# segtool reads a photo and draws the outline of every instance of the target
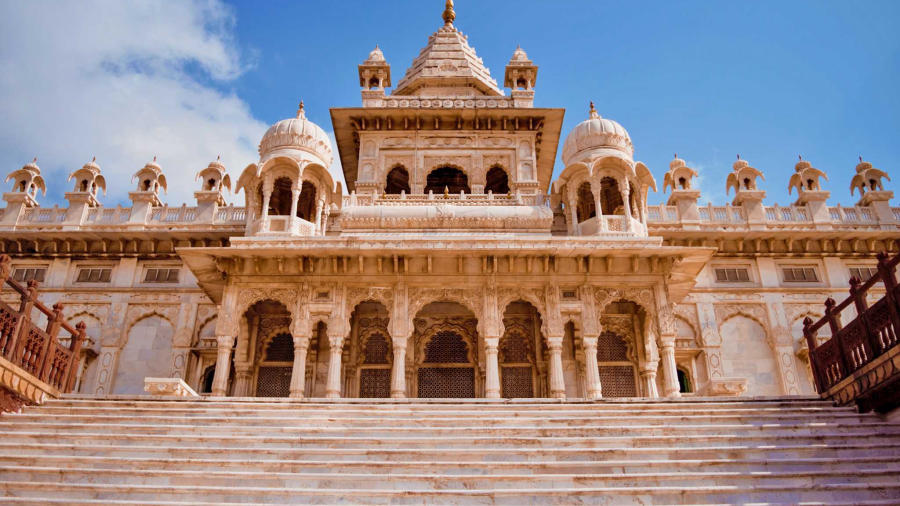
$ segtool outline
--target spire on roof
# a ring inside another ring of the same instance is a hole
[[[445,7],[442,17],[444,21],[446,26],[452,25],[452,24],[455,19],[456,15],[453,9],[454,5],[452,0],[446,0]]]

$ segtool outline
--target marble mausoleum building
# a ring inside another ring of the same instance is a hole
[[[42,298],[64,304],[67,318],[89,325],[75,391],[92,394],[139,394],[147,377],[178,377],[203,394],[240,397],[563,398],[793,395],[814,393],[800,322],[806,317],[820,318],[825,297],[844,298],[851,275],[865,279],[874,272],[876,252],[900,250],[900,207],[892,207],[887,174],[864,160],[830,179],[808,160],[797,160],[790,178],[771,177],[789,166],[761,169],[738,157],[725,184],[734,201],[726,206],[701,205],[695,170],[676,157],[664,171],[638,161],[641,141],[593,106],[572,113],[584,119],[570,131],[562,131],[564,109],[533,107],[539,69],[522,48],[516,48],[498,81],[483,63],[447,9],[441,25],[403,75],[392,74],[388,59],[377,46],[358,66],[362,106],[330,109],[337,143],[306,117],[302,102],[296,115],[273,124],[260,141],[258,162],[242,168],[214,161],[197,173],[196,204],[165,204],[166,170],[184,170],[153,160],[135,172],[131,207],[104,207],[105,180],[97,160],[71,172],[66,208],[39,205],[47,184],[34,161],[10,173],[0,217],[0,253],[13,257],[13,279],[40,281]],[[797,202],[786,206],[766,205],[765,186],[782,184],[796,191]],[[860,197],[854,205],[828,205],[829,184],[849,184]],[[335,182],[327,169],[339,156],[347,187]],[[669,192],[666,205],[648,205],[649,191]],[[243,196],[246,206],[225,205],[227,191]],[[558,151],[565,167],[553,177]]]

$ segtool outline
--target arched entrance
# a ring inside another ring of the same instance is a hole
[[[389,332],[389,313],[383,303],[374,301],[366,301],[357,305],[351,317],[351,361],[349,375],[355,372],[356,386],[356,396],[363,398],[387,398],[391,396],[391,369],[393,360],[391,340]]]
[[[540,349],[540,322],[537,310],[530,303],[522,301],[511,302],[506,308],[503,317],[504,331],[499,343],[498,357],[500,369],[501,389],[501,396],[505,398],[529,398],[536,397],[539,390],[537,368],[536,350]]]
[[[476,367],[478,354],[476,345],[478,341],[476,327],[477,322],[472,313],[462,305],[452,302],[437,302],[426,305],[416,316],[414,336],[416,344],[413,357],[416,394],[418,398],[472,398],[477,397],[480,382],[476,375]]]
[[[603,330],[599,336],[597,348],[597,358],[603,396],[607,398],[649,396],[649,392],[640,392],[638,380],[638,364],[640,357],[637,343],[643,343],[647,337],[642,334],[647,313],[642,307],[631,301],[621,300],[608,304],[601,319],[601,326]]]
[[[294,360],[293,339],[289,333],[279,333],[271,338],[264,348],[264,353],[258,369],[255,396],[260,397],[288,397],[290,393],[290,385],[293,361]]]

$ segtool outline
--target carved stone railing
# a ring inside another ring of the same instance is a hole
[[[815,323],[808,316],[804,321],[804,335],[809,349],[810,363],[818,392],[824,397],[833,399],[840,404],[855,402],[864,410],[873,409],[884,410],[896,406],[900,401],[900,349],[897,345],[900,341],[900,293],[895,272],[900,261],[900,254],[891,259],[885,252],[878,255],[878,273],[865,282],[851,277],[850,297],[838,304],[831,297],[825,301],[826,315]],[[869,307],[867,293],[878,283],[884,286],[885,296]],[[845,325],[841,325],[840,316],[852,303],[857,316]],[[829,326],[832,338],[819,345],[816,333],[825,325]]]
[[[80,349],[85,338],[85,326],[83,322],[74,327],[62,318],[63,305],[58,303],[49,309],[37,299],[38,282],[31,280],[24,286],[10,278],[11,262],[9,255],[0,255],[0,292],[7,286],[19,295],[20,303],[17,309],[0,300],[0,356],[5,361],[1,388],[6,390],[3,395],[5,407],[11,395],[16,395],[26,401],[35,401],[30,392],[17,391],[18,384],[34,384],[36,380],[56,392],[63,393],[70,391],[74,385]],[[36,324],[32,314],[36,310],[46,316],[47,326],[43,328]],[[68,333],[68,346],[61,344],[59,337],[60,329]],[[14,367],[5,367],[9,363]]]
[[[374,198],[370,195],[362,195],[352,194],[343,198],[343,206],[369,206],[374,205],[397,206],[448,205],[489,206],[511,206],[515,205],[538,206],[545,206],[548,202],[547,196],[543,194],[474,194],[468,193],[446,194],[402,194],[381,194]]]
[[[192,223],[196,221],[197,217],[197,207],[188,207],[186,204],[180,207],[175,207],[171,208],[167,206],[153,207],[149,220],[152,223]]]
[[[812,222],[812,218],[809,209],[804,206],[790,206],[784,207],[776,205],[774,206],[766,206],[765,209],[767,221],[774,222],[794,222],[805,223]]]

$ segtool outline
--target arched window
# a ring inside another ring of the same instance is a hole
[[[592,218],[596,217],[596,205],[593,193],[589,182],[583,182],[578,189],[577,206],[576,208],[578,221],[582,222]]]
[[[215,365],[207,367],[203,373],[201,380],[200,393],[211,393],[214,379],[215,371]]]
[[[408,170],[401,166],[396,166],[388,174],[386,178],[385,194],[399,194],[404,191],[407,194],[411,193]]]
[[[601,181],[601,208],[604,215],[624,215],[624,205],[622,195],[617,182],[613,177],[604,177]]]
[[[311,222],[315,221],[316,205],[316,190],[314,185],[307,181],[304,181],[302,185],[300,194],[298,198],[297,211],[297,217]]]
[[[467,193],[471,193],[466,174],[460,170],[452,167],[440,167],[429,173],[426,179],[426,184],[425,193],[432,192],[436,194],[443,193],[447,189],[448,193],[453,194],[457,194],[461,192]]]
[[[269,201],[268,215],[286,216],[290,216],[292,195],[292,181],[286,177],[280,177],[275,180],[272,192]]]
[[[487,172],[486,179],[486,183],[484,191],[486,193],[490,192],[494,194],[507,194],[510,192],[508,176],[505,170],[498,166],[494,166]]]

